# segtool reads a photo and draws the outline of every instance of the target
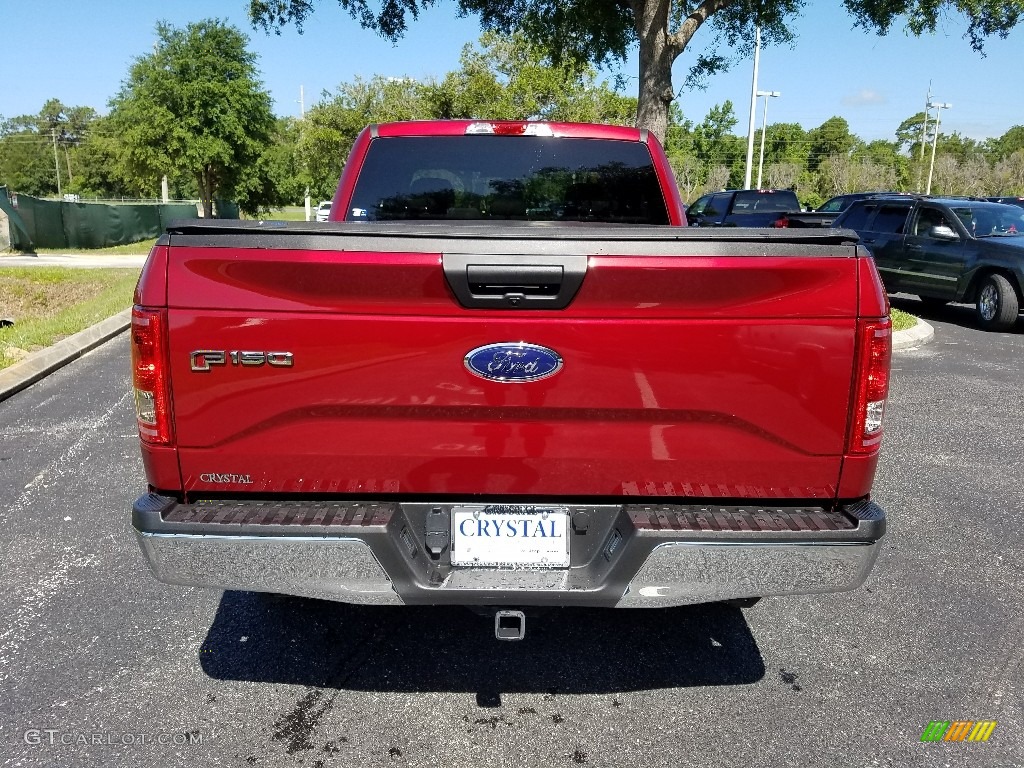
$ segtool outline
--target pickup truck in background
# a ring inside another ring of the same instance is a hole
[[[1024,208],[1024,197],[1018,196],[1005,196],[1001,197],[989,197],[985,199],[991,202],[996,202],[1011,205],[1013,205]]]
[[[702,196],[687,208],[687,216],[690,226],[709,227],[764,227],[783,228],[830,227],[839,212],[817,212],[803,211],[795,192],[791,190],[745,189],[741,190],[725,190]]]
[[[836,217],[857,201],[874,197],[890,197],[894,196],[899,197],[908,196],[912,193],[905,192],[883,191],[873,191],[869,192],[864,192],[848,193],[835,196],[831,198],[814,210],[815,212],[835,214]]]
[[[155,577],[167,583],[272,592],[367,604],[457,604],[494,608],[496,637],[519,640],[525,631],[524,606],[657,607],[853,589],[867,578],[885,530],[885,514],[870,496],[882,436],[891,344],[887,300],[872,259],[849,230],[688,229],[666,159],[656,139],[637,129],[573,124],[446,121],[372,126],[359,135],[345,167],[328,222],[187,222],[173,225],[152,250],[136,291],[132,330],[133,386],[148,489],[135,503],[131,520]]]
[[[877,266],[888,293],[906,292],[918,295],[926,303],[937,306],[952,302],[974,303],[979,324],[987,330],[999,331],[1008,330],[1016,323],[1024,295],[1024,210],[1017,206],[958,198],[890,198],[871,198],[856,202],[837,220],[835,226],[854,230],[874,255]]]

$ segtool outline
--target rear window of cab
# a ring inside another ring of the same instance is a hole
[[[669,224],[668,210],[648,147],[642,142],[558,137],[469,135],[430,137],[382,137],[371,142],[357,180],[346,221],[417,220],[485,220],[585,221],[638,224]]]

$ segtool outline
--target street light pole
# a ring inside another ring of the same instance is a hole
[[[936,152],[937,141],[939,133],[941,110],[951,108],[953,104],[947,103],[932,102],[928,104],[928,109],[936,109],[936,114],[930,164],[925,193],[926,195],[930,195]]]
[[[748,136],[744,185],[745,190],[751,188],[753,148],[756,112],[756,107],[759,59],[760,47],[760,28],[755,27],[755,42],[751,97],[748,131]]]
[[[773,97],[777,97],[781,96],[781,92],[775,91],[757,91],[755,96],[764,97],[763,120],[760,144],[760,152],[756,188],[761,189],[766,127],[768,98]]]
[[[62,199],[62,192],[61,179],[58,156],[57,147],[56,130],[55,127],[52,131],[52,135],[54,156],[57,185],[57,191],[58,197]]]
[[[922,185],[924,148],[927,140],[927,132],[931,101],[931,81],[929,81],[929,87],[926,99],[926,108],[921,133],[918,166],[917,183],[916,190],[920,193]]]
[[[305,219],[307,222],[311,220],[311,201],[309,193],[308,183],[305,189],[304,203],[305,211]],[[300,84],[300,117],[302,122],[302,126],[300,129],[300,135],[304,128],[304,86]]]

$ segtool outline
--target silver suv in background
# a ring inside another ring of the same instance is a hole
[[[332,201],[321,201],[317,207],[315,215],[315,220],[319,222],[324,222],[328,221],[332,203]]]

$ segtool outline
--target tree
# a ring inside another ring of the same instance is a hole
[[[806,165],[809,151],[809,146],[806,132],[798,123],[774,123],[767,126],[765,146],[765,164],[779,163],[789,165],[796,164],[802,167]]]
[[[299,155],[299,143],[301,136],[301,123],[298,119],[290,117],[279,117],[276,121],[272,144],[268,147],[263,156],[267,174],[283,204],[290,205],[299,203],[303,200],[305,188],[309,183]]]
[[[154,52],[135,59],[118,95],[111,102],[111,124],[122,138],[125,173],[150,183],[154,191],[161,175],[186,175],[195,179],[206,218],[211,216],[214,196],[238,196],[241,209],[250,214],[277,201],[273,190],[266,180],[252,175],[270,143],[275,124],[270,96],[257,77],[256,56],[247,50],[247,38],[238,30],[218,20],[203,20],[180,30],[162,22],[155,27],[158,39]]]
[[[989,150],[998,159],[1004,159],[1024,149],[1024,126],[1017,125],[1012,127],[1000,137],[995,139],[991,139],[986,143]]]
[[[1024,195],[1024,150],[1018,150],[1010,156],[998,161],[993,168],[991,177],[993,189],[997,194],[1018,195]]]
[[[639,45],[639,91],[637,124],[665,140],[670,106],[676,95],[672,80],[672,64],[686,50],[697,31],[707,24],[713,33],[710,43],[694,57],[686,83],[700,85],[708,76],[725,69],[752,49],[755,27],[760,28],[764,44],[790,43],[794,38],[793,19],[804,6],[804,0],[703,0],[698,3],[684,3],[679,0],[456,0],[459,14],[478,14],[484,28],[507,32],[518,29],[549,52],[554,61],[569,60],[600,65],[625,58],[629,46]],[[905,21],[907,31],[917,36],[935,31],[939,21],[956,14],[966,23],[965,36],[974,50],[982,53],[985,40],[993,35],[1004,37],[1022,20],[1024,8],[1019,0],[842,0],[856,27],[883,35],[888,33],[896,20]],[[372,29],[393,42],[406,32],[408,15],[415,22],[421,10],[438,4],[441,0],[338,0],[338,4],[365,28]],[[315,8],[315,0],[250,0],[249,14],[253,24],[270,31],[293,22],[299,29]]]
[[[532,43],[519,31],[508,36],[486,31],[477,44],[464,46],[460,58],[460,69],[449,73],[441,82],[426,85],[426,97],[437,117],[448,118],[538,119],[557,121],[602,122],[633,125],[635,121],[636,100],[622,95],[596,80],[596,71],[590,66],[553,61],[543,49]]]
[[[410,78],[399,78],[376,75],[368,80],[357,78],[353,82],[340,84],[333,95],[325,93],[325,98],[307,111],[303,123],[299,128],[298,159],[304,183],[308,185],[312,196],[321,199],[328,199],[333,196],[345,160],[359,132],[369,123],[399,120],[425,119],[438,116],[431,113],[431,105],[424,92],[425,86]]]
[[[848,122],[844,118],[838,117],[832,117],[820,126],[807,133],[809,145],[808,168],[813,171],[828,158],[838,155],[848,155],[854,148],[859,140],[850,131]]]
[[[795,187],[802,171],[802,166],[796,163],[788,162],[776,163],[765,166],[764,171],[764,179],[766,188],[773,189],[789,189]]]
[[[0,183],[9,184],[12,189],[31,195],[51,195],[58,191],[57,176],[59,171],[63,188],[71,189],[74,176],[72,159],[76,150],[85,140],[97,118],[95,110],[90,107],[67,107],[57,99],[48,99],[38,114],[19,116],[0,124]],[[55,166],[55,150],[64,168],[61,172]]]
[[[9,125],[8,129],[0,131],[0,185],[8,186],[11,190],[29,195],[40,196],[55,194],[57,190],[54,162],[51,142],[33,130]]]
[[[342,84],[307,112],[298,143],[299,164],[312,193],[324,199],[333,193],[344,160],[360,130],[369,123],[403,120],[445,118],[583,121],[633,124],[637,101],[596,82],[596,72],[590,67],[554,66],[540,49],[529,44],[521,35],[508,37],[487,31],[477,43],[464,46],[459,68],[438,81],[418,81],[411,78],[375,76]]]
[[[36,119],[36,128],[41,135],[49,138],[63,151],[67,174],[67,181],[71,182],[74,176],[70,158],[70,148],[80,145],[92,123],[98,118],[96,111],[90,107],[67,107],[57,99],[50,99],[44,105]]]

